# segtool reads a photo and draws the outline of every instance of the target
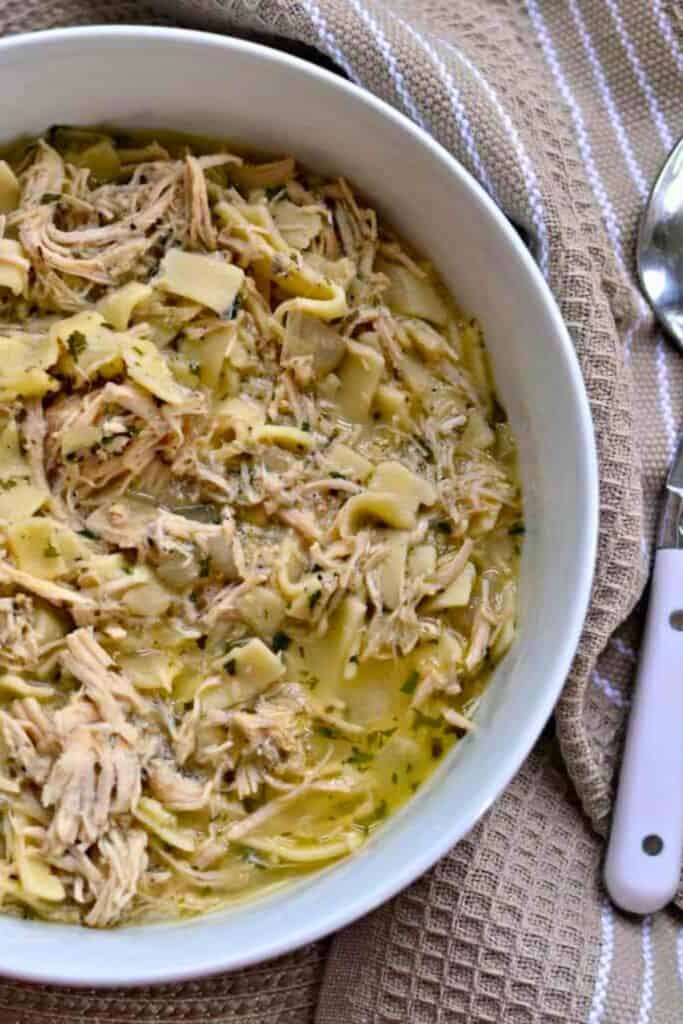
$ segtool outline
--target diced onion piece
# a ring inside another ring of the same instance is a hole
[[[19,205],[21,191],[20,186],[14,173],[6,161],[0,159],[0,214],[6,214],[15,210]]]
[[[98,303],[97,308],[107,322],[119,331],[123,331],[127,329],[133,312],[136,306],[151,297],[153,290],[149,285],[134,281],[132,281],[121,287],[110,292]]]
[[[175,248],[168,251],[162,261],[159,274],[152,283],[161,289],[187,298],[211,309],[219,315],[225,314],[231,307],[244,282],[244,274],[241,269],[219,259],[200,253],[191,253]]]

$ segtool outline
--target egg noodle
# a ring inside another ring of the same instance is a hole
[[[203,912],[306,873],[358,849],[376,825],[418,788],[454,741],[470,729],[475,699],[515,634],[518,555],[523,528],[513,438],[494,392],[479,327],[459,314],[429,264],[413,255],[342,180],[322,179],[288,159],[250,163],[221,145],[56,127],[43,138],[15,145],[0,163],[0,901],[5,912],[96,926]]]

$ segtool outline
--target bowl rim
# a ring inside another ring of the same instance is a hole
[[[0,39],[0,58],[23,49],[28,59],[35,59],[43,45],[82,40],[84,44],[95,39],[182,42],[252,55],[265,63],[289,67],[312,80],[330,85],[383,118],[392,120],[440,162],[493,221],[509,249],[511,259],[521,261],[551,320],[555,336],[557,357],[571,387],[579,425],[576,442],[583,479],[583,536],[577,559],[578,570],[563,641],[557,650],[548,679],[529,712],[525,725],[479,786],[478,800],[472,802],[468,815],[425,847],[412,851],[401,870],[395,871],[370,893],[358,893],[342,905],[328,906],[317,917],[282,936],[265,934],[258,950],[243,954],[208,950],[185,970],[166,966],[141,971],[122,979],[120,971],[106,962],[82,980],[48,965],[18,969],[4,967],[0,958],[0,976],[47,984],[99,987],[114,985],[118,987],[176,982],[238,969],[276,957],[339,930],[389,900],[435,864],[474,826],[518,771],[542,731],[560,695],[577,648],[590,601],[597,550],[599,515],[599,487],[598,462],[590,405],[575,349],[552,292],[531,254],[505,216],[474,177],[439,142],[395,108],[362,87],[312,62],[260,43],[205,31],[171,27],[126,24],[118,25],[93,25],[49,29]]]

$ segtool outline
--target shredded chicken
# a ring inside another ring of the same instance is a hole
[[[10,150],[0,180],[14,184],[0,220],[6,275],[0,278],[0,336],[9,356],[0,365],[0,825],[3,910],[96,927],[213,909],[237,892],[251,892],[354,851],[382,819],[408,798],[461,733],[472,728],[470,693],[477,693],[514,638],[522,520],[514,441],[493,391],[479,326],[458,313],[429,264],[410,251],[343,180],[324,181],[298,167],[292,156],[256,165],[226,151],[202,152],[181,141],[135,143],[93,130],[57,126],[45,138]]]

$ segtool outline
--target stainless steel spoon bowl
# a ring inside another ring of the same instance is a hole
[[[683,140],[681,138],[669,155],[652,189],[647,207],[641,220],[636,253],[638,275],[642,290],[659,321],[678,347],[683,351]]]

